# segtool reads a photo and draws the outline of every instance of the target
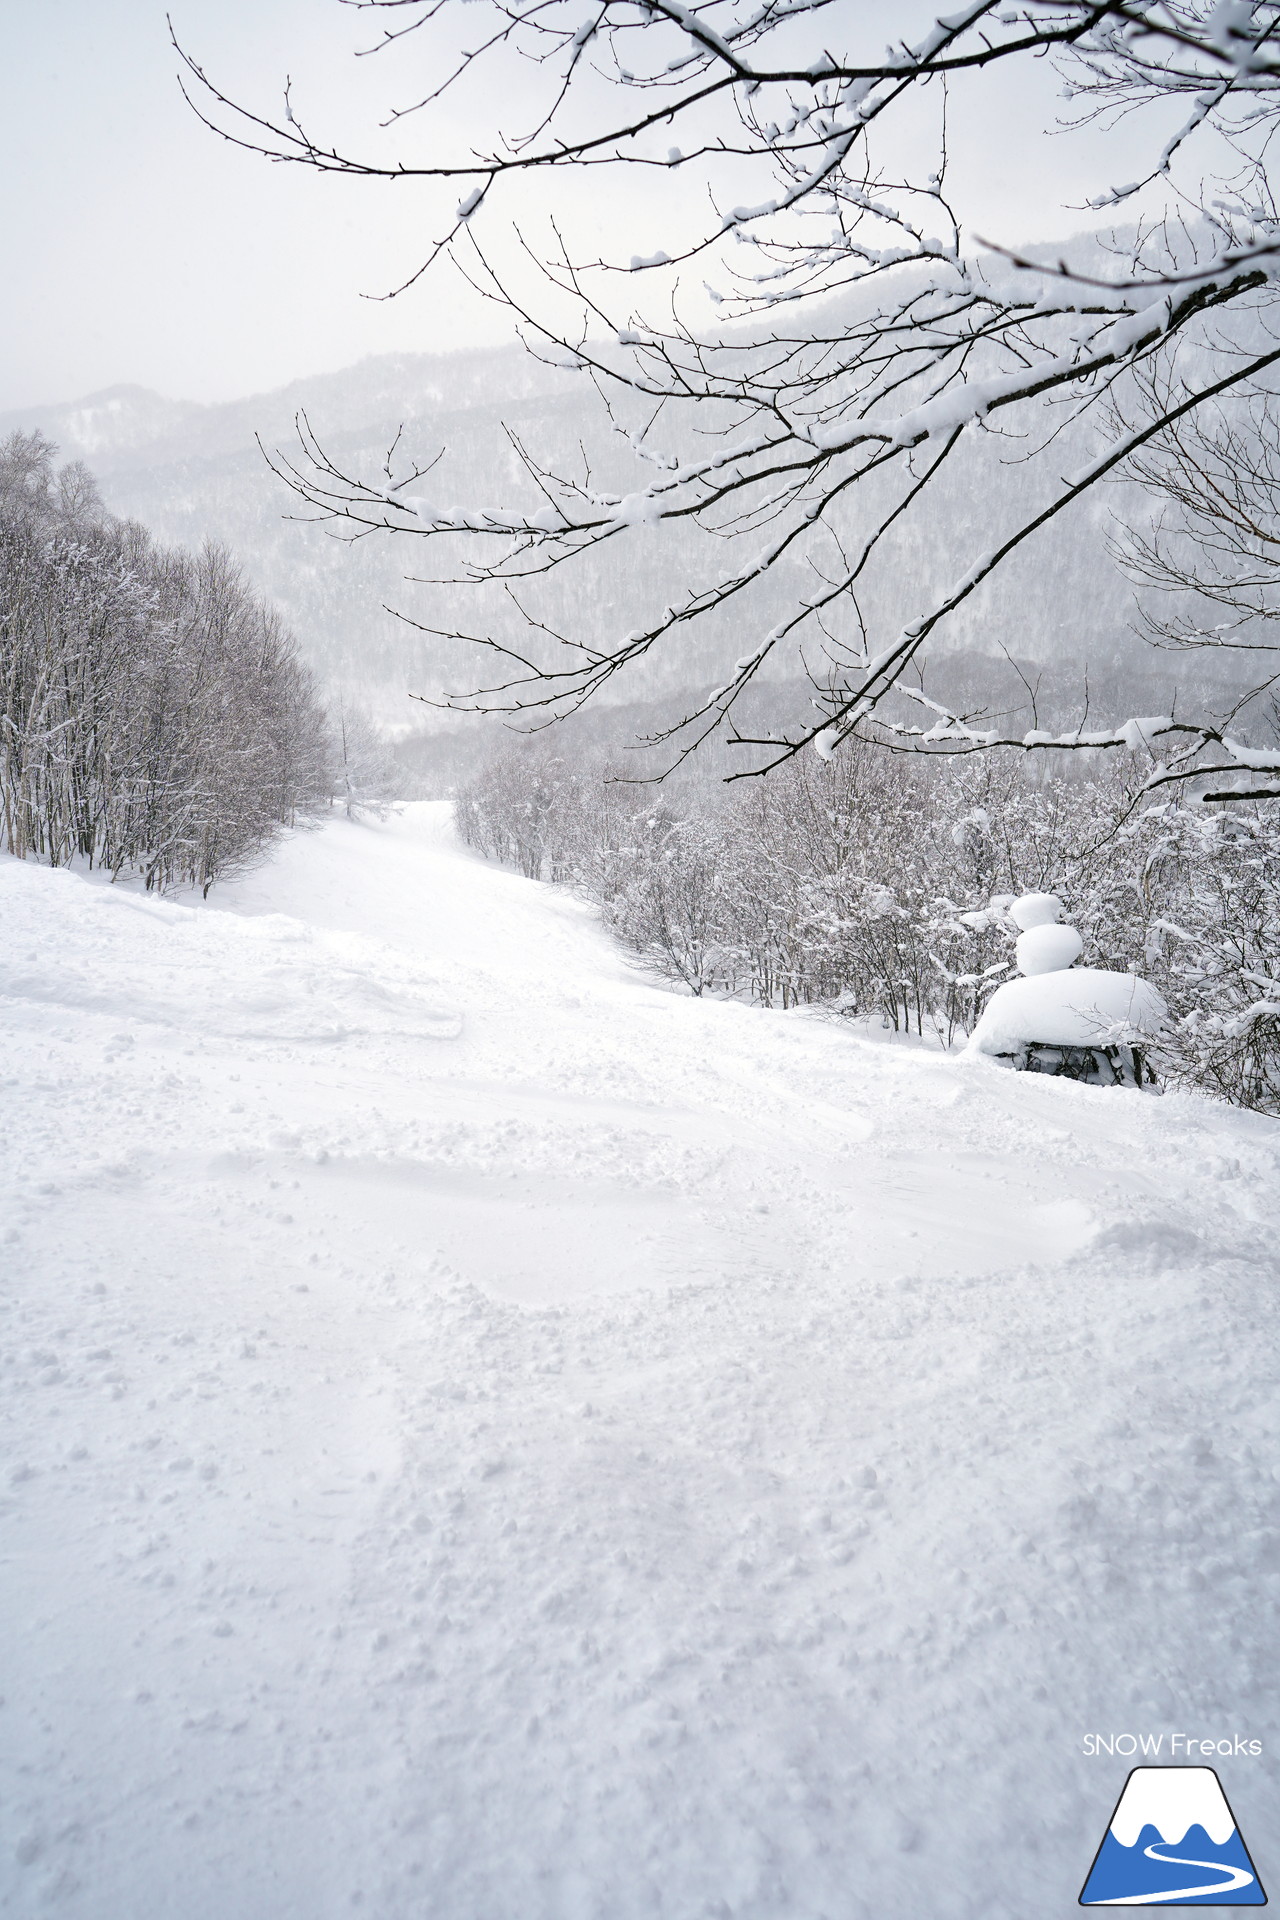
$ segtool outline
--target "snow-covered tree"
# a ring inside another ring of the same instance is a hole
[[[1134,511],[1112,544],[1116,559],[1144,593],[1140,616],[1148,638],[1159,647],[1181,652],[1242,657],[1248,668],[1240,707],[1249,707],[1266,743],[1280,731],[1274,689],[1280,674],[1280,390],[1273,380],[1249,381],[1166,428],[1129,463],[1128,476],[1139,489]],[[1240,763],[1247,755],[1216,756],[1234,797],[1273,797],[1278,783],[1264,751],[1253,783],[1241,777]],[[1166,411],[1183,395],[1184,384],[1157,365],[1136,386],[1147,415]],[[1158,774],[1152,784],[1170,784]]]
[[[0,840],[10,852],[60,865],[80,856],[115,873],[137,870],[151,887],[185,881],[205,887],[256,857],[281,827],[327,804],[332,789],[329,735],[315,689],[279,616],[257,600],[226,553],[210,546],[198,555],[156,547],[143,528],[107,516],[89,476],[77,465],[55,470],[56,449],[40,435],[18,435],[0,445]]]
[[[366,711],[344,700],[339,702],[331,715],[334,768],[334,798],[351,820],[366,815],[383,820],[400,797],[405,776],[396,763],[387,740]]]

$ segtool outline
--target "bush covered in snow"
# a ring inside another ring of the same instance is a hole
[[[1142,865],[1135,872],[1135,905],[1143,907],[1144,969],[1162,988],[1178,1018],[1175,1054],[1188,1076],[1235,1102],[1272,1113],[1280,1112],[1280,812],[1273,803],[1202,812],[1170,805],[1151,809],[1132,829],[1131,844]]]
[[[340,699],[330,717],[333,753],[333,798],[350,820],[366,816],[384,820],[404,793],[405,771],[396,761],[386,737],[366,710]]]
[[[953,1044],[972,1032],[996,987],[1019,974],[1019,941],[1025,942],[1029,971],[1040,957],[1149,979],[1171,1010],[1158,1058],[1163,1073],[1265,1111],[1280,1112],[1280,809],[1264,803],[1208,810],[1174,802],[1135,807],[1118,773],[1101,766],[1088,777],[1032,779],[1022,765],[995,759],[907,760],[866,748],[847,751],[827,766],[797,760],[763,781],[672,791],[614,781],[601,763],[576,763],[534,745],[509,748],[457,796],[457,824],[470,845],[529,874],[573,886],[601,904],[606,921],[629,947],[696,994],[713,991],[781,1007],[816,1002]],[[1039,890],[1065,902],[1080,945],[1047,914],[1033,929],[1009,914],[1013,899]]]
[[[55,448],[39,434],[16,434],[0,447],[0,843],[13,853],[64,865],[77,855],[114,873],[136,869],[151,887],[187,881],[204,887],[256,855],[280,827],[327,804],[333,789],[333,743],[310,676],[279,618],[252,594],[227,554],[213,547],[194,555],[158,547],[143,528],[107,516],[89,474],[77,463],[54,471]]]

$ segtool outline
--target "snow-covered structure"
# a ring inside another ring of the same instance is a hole
[[[1005,982],[993,995],[972,1034],[966,1051],[993,1057],[1022,1070],[1056,1074],[1100,1084],[1145,1085],[1155,1080],[1145,1058],[1145,1045],[1162,1029],[1168,1013],[1162,997],[1150,984],[1133,974],[1073,966],[1084,946],[1077,930],[1061,922],[1062,905],[1055,896],[1040,893],[1024,896],[1009,907],[1010,916],[1022,930],[1015,946],[1022,977]]]

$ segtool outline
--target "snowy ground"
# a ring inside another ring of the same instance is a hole
[[[870,1040],[828,1021],[681,998],[631,970],[580,905],[461,853],[441,807],[417,805],[383,827],[340,824],[291,840],[268,867],[201,907],[0,860],[0,1426],[3,1820],[0,1908],[117,1920],[633,1920],[1049,1920],[1069,1914],[1131,1761],[1082,1753],[1089,1731],[1258,1737],[1263,1756],[1215,1761],[1263,1881],[1280,1882],[1276,1262],[1280,1127],[1197,1099],[1078,1087]]]

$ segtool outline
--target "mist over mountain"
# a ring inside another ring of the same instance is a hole
[[[109,507],[186,546],[209,538],[227,544],[257,587],[280,605],[329,695],[357,702],[398,733],[462,726],[409,699],[468,689],[493,673],[493,661],[465,643],[426,636],[386,609],[395,608],[424,625],[520,638],[522,614],[490,590],[414,582],[442,565],[435,544],[374,534],[353,542],[296,516],[307,511],[271,471],[260,447],[294,450],[300,411],[340,466],[371,475],[394,440],[423,463],[444,455],[417,489],[462,507],[509,505],[534,496],[513,441],[543,460],[625,489],[649,476],[605,417],[595,390],[582,375],[546,365],[518,346],[470,353],[384,356],[233,403],[199,406],[131,386],[0,416],[0,432],[38,428],[96,472]],[[1086,675],[1098,720],[1113,703],[1149,712],[1168,707],[1178,687],[1215,690],[1204,660],[1154,652],[1132,634],[1133,592],[1105,550],[1114,493],[1099,488],[1022,546],[936,635],[930,691],[972,703],[985,695],[993,711],[1029,711],[1028,682],[1039,685],[1040,720],[1069,725],[1081,713]],[[858,599],[869,634],[881,643],[948,586],[1090,454],[1082,429],[1068,427],[1039,460],[1025,460],[1055,422],[1040,406],[992,433],[931,483],[926,513],[900,520],[882,542]],[[760,534],[723,538],[674,524],[634,530],[533,585],[521,603],[554,630],[616,640],[680,598],[684,586],[734,564]],[[785,559],[756,587],[667,652],[655,651],[608,685],[600,700],[615,713],[586,724],[610,737],[672,717],[695,691],[718,684],[748,643],[762,636],[815,579],[806,559]],[[804,666],[822,668],[812,650],[772,661],[754,700],[762,713],[803,696]],[[687,421],[669,444],[689,445]],[[868,488],[859,516],[877,504]]]

